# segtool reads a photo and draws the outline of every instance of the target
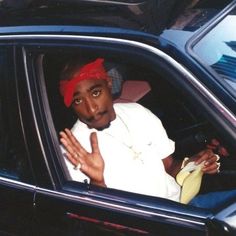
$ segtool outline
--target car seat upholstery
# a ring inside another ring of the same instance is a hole
[[[127,102],[136,102],[140,100],[143,97],[150,91],[151,91],[151,88],[148,82],[146,81],[142,81],[128,80],[123,82],[120,96],[118,98],[113,101],[117,103],[120,102],[124,103]]]
[[[136,102],[138,101],[146,95],[151,89],[150,85],[147,81],[135,80],[125,80],[125,74],[123,68],[117,66],[111,63],[106,63],[105,65],[108,74],[112,80],[112,92],[113,98],[115,103],[122,102],[122,103],[129,102]]]

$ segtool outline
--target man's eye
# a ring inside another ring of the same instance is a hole
[[[101,90],[97,90],[93,91],[92,95],[94,96],[92,97],[97,97],[101,94]]]
[[[77,105],[79,105],[82,101],[82,99],[77,98],[75,99],[74,99],[73,103]]]

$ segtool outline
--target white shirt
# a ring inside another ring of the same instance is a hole
[[[111,122],[110,127],[101,131],[93,129],[89,129],[87,125],[78,120],[72,128],[72,132],[86,150],[91,152],[90,136],[91,132],[97,132],[98,142],[100,151],[105,163],[104,177],[107,187],[153,196],[167,198],[172,200],[179,201],[180,187],[170,175],[166,173],[162,159],[167,157],[174,152],[174,142],[169,139],[161,122],[151,111],[136,103],[116,103],[114,107],[116,114],[115,120]],[[85,179],[89,182],[89,178],[78,170],[74,170],[73,166],[67,159],[66,162],[72,180],[83,182]]]

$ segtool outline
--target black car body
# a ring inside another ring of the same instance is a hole
[[[222,65],[212,66],[202,59],[202,54],[198,54],[201,41],[228,16],[235,16],[236,1],[200,1],[190,8],[186,7],[187,1],[183,1],[182,6],[173,1],[167,6],[164,1],[73,1],[0,1],[0,154],[0,205],[1,209],[0,230],[1,235],[180,235],[236,235],[236,199],[231,200],[213,210],[202,209],[162,199],[111,189],[101,188],[84,183],[69,181],[60,148],[57,132],[66,127],[71,127],[75,120],[74,116],[64,108],[58,90],[58,73],[62,62],[75,55],[90,56],[101,56],[121,67],[124,80],[147,80],[151,85],[153,93],[138,101],[148,107],[161,118],[170,137],[179,143],[176,156],[180,158],[187,153],[192,154],[200,150],[211,137],[218,137],[230,151],[230,156],[222,160],[222,174],[229,186],[235,182],[236,170],[236,117],[235,66],[233,59],[231,70],[226,74],[225,70],[220,70]],[[180,16],[185,18],[181,24],[177,24]]]

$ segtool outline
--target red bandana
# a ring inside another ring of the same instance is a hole
[[[80,81],[88,79],[108,79],[109,77],[105,70],[103,66],[104,59],[100,58],[99,58],[95,60],[95,61],[85,65],[77,72],[73,75],[72,79],[68,80],[64,80],[60,81],[60,92],[63,97],[64,95],[64,103],[68,108],[71,104],[73,99],[74,90],[76,86]]]

